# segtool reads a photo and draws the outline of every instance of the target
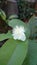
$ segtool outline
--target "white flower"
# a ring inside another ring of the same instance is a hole
[[[17,26],[13,29],[12,34],[12,35],[15,40],[19,40],[24,41],[26,40],[25,30],[24,27],[20,26]]]

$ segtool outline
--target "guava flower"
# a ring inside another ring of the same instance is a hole
[[[17,26],[13,29],[12,34],[12,35],[15,40],[19,40],[24,41],[26,40],[25,30],[23,26]]]

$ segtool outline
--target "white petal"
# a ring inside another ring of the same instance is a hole
[[[26,35],[24,34],[21,39],[23,41],[27,40],[26,39]]]
[[[17,40],[17,36],[16,35],[12,37],[15,38],[13,39]]]
[[[20,26],[21,27],[17,26],[13,29],[12,34],[13,37],[16,41],[17,39],[20,40],[25,41],[26,39],[26,37],[24,33],[25,32],[24,27]]]
[[[25,32],[24,28],[25,27],[21,26],[20,27],[21,32]]]

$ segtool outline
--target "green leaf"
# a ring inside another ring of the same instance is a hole
[[[29,61],[29,54],[27,54],[26,58],[23,63],[22,65],[28,65]]]
[[[13,43],[16,42],[12,39],[9,40],[5,43],[4,44],[0,49],[0,65],[7,65],[8,62],[11,56],[14,51],[15,47],[16,49],[16,44]]]
[[[30,37],[31,37],[35,38],[37,35],[37,17],[36,16],[32,16],[31,19],[30,18],[28,25],[29,23],[30,33]]]
[[[6,21],[6,15],[4,11],[2,10],[0,10],[0,15],[4,21],[5,19]]]
[[[12,38],[12,35],[10,31],[7,32],[9,33],[4,34],[0,34],[0,41],[2,41],[6,39]]]
[[[20,41],[16,48],[9,61],[7,65],[22,65],[23,62],[26,57],[28,49],[28,43],[27,42],[25,43],[26,42],[21,42],[21,43],[20,45]]]
[[[16,26],[24,26],[24,27],[26,31],[26,36],[29,37],[30,35],[29,27],[27,23],[25,23],[22,21],[18,19],[11,19],[13,20],[9,20],[8,25],[12,27],[13,28]]]
[[[26,27],[26,24],[22,21],[18,19],[11,19],[13,20],[9,20],[8,24],[10,25],[8,26],[15,27],[17,25]]]
[[[28,51],[29,57],[29,64],[27,65],[37,65],[37,40],[29,40],[29,53]]]
[[[9,20],[10,20],[14,19],[19,17],[16,15],[11,15],[10,17],[9,15]]]
[[[1,16],[1,12],[0,10],[0,14]]]
[[[12,39],[9,39],[0,49],[0,65],[22,65],[23,62],[26,57],[28,50],[28,40],[24,41],[24,42]]]
[[[23,65],[37,65],[37,40],[29,40],[29,46],[28,55],[25,60],[24,59]]]

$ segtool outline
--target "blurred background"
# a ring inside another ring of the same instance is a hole
[[[17,14],[19,18],[23,20],[23,21],[28,20],[29,20],[30,17],[34,14],[35,10],[36,7],[37,9],[37,6],[34,6],[37,4],[37,0],[0,0],[0,8],[4,10],[6,12],[7,16],[10,16],[12,14]]]

